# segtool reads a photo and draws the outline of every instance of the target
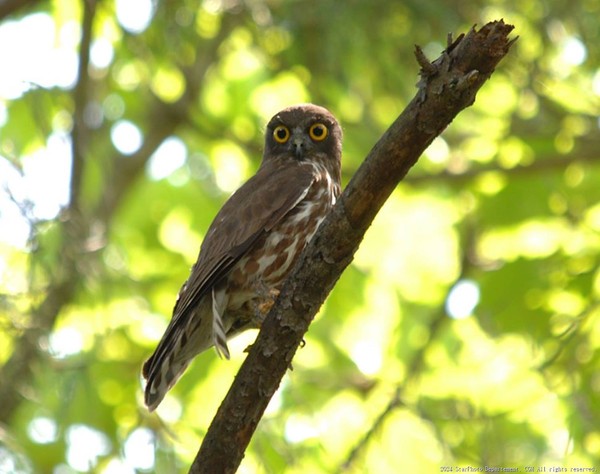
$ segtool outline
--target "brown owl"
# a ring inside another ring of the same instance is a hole
[[[219,355],[230,358],[226,340],[245,330],[259,327],[285,279],[302,251],[334,204],[340,192],[342,130],[333,115],[323,107],[310,104],[288,107],[274,116],[267,125],[264,154],[258,172],[232,195],[215,217],[201,246],[197,261],[179,293],[170,322],[154,353],[143,366],[143,374],[146,379],[145,402],[151,412],[155,409],[195,356],[214,345]]]

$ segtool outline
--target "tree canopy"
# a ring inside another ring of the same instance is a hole
[[[0,267],[0,472],[186,472],[256,333],[248,333],[232,341],[232,361],[221,361],[213,351],[200,355],[154,415],[143,407],[140,370],[167,324],[177,292],[196,256],[204,232],[225,198],[253,173],[259,163],[266,120],[282,107],[307,100],[328,107],[344,126],[343,174],[346,183],[377,140],[414,95],[419,70],[413,55],[415,42],[433,59],[445,48],[446,33],[467,31],[472,25],[503,17],[521,38],[474,102],[436,139],[378,214],[356,255],[317,316],[247,450],[239,472],[427,472],[470,467],[597,467],[600,454],[600,175],[598,5],[595,1],[400,3],[396,2],[123,0],[31,1],[0,4],[3,73],[0,79]]]

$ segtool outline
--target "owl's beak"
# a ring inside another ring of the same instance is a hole
[[[291,151],[296,159],[302,159],[305,157],[310,145],[311,145],[309,140],[304,134],[300,133],[294,133],[291,138],[289,143]]]

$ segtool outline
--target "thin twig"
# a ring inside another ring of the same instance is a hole
[[[397,383],[394,393],[385,407],[375,419],[370,427],[352,449],[340,467],[339,472],[348,471],[358,458],[366,449],[373,437],[381,428],[390,415],[398,408],[406,406],[401,398],[405,388],[416,380],[422,372],[427,353],[440,334],[444,323],[449,321],[444,305],[438,308],[436,313],[429,325],[429,334],[428,341],[414,355],[407,369],[405,378]],[[462,251],[460,271],[454,282],[450,287],[467,277],[473,267],[472,256],[474,252],[476,235],[472,227],[470,219],[467,219],[467,225],[462,240]]]
[[[158,99],[148,106],[148,132],[139,153],[125,159],[116,152],[111,158],[112,171],[104,178],[106,184],[102,202],[94,209],[84,209],[79,199],[88,149],[87,129],[83,120],[83,111],[91,91],[88,75],[89,51],[80,51],[80,76],[73,92],[75,108],[73,147],[73,164],[70,205],[59,224],[63,240],[55,256],[57,263],[48,287],[44,289],[44,297],[31,311],[32,327],[27,328],[15,344],[15,350],[0,369],[0,380],[9,380],[15,383],[0,384],[0,424],[7,424],[21,401],[32,393],[30,386],[35,365],[44,355],[39,346],[40,338],[49,334],[62,309],[73,300],[82,277],[82,258],[87,250],[85,243],[88,236],[88,223],[93,221],[97,227],[108,229],[117,209],[136,177],[142,172],[147,161],[162,142],[188,119],[190,109],[194,106],[202,84],[202,66],[205,72],[216,57],[216,52],[221,43],[241,20],[241,15],[225,15],[220,33],[204,45],[202,54],[198,55],[198,74],[193,81],[188,81],[184,98],[176,104],[165,104]],[[82,23],[84,29],[80,48],[89,50],[96,0],[84,0],[84,9]]]
[[[4,18],[22,11],[27,9],[34,5],[42,2],[39,0],[2,0],[0,3],[0,20],[4,19]]]
[[[194,105],[201,91],[202,81],[208,69],[214,61],[217,49],[220,45],[240,23],[243,18],[242,14],[225,14],[222,20],[221,27],[218,33],[199,49],[194,64],[188,69],[182,71],[186,79],[186,88],[183,95],[177,102],[170,104],[164,102],[157,97],[147,106],[149,111],[144,143],[136,153],[125,158],[118,151],[109,159],[110,169],[105,179],[111,184],[102,197],[94,214],[101,222],[107,221],[120,204],[131,184],[139,175],[152,155],[164,140],[174,133],[177,128],[188,121],[190,107]]]
[[[0,371],[0,379],[14,381],[9,384],[0,384],[0,423],[7,423],[15,409],[28,391],[28,385],[31,380],[34,361],[42,356],[39,347],[39,339],[51,330],[61,310],[73,297],[78,284],[77,255],[87,235],[78,210],[78,197],[82,173],[83,159],[80,153],[82,146],[81,137],[75,130],[85,126],[80,122],[74,126],[74,133],[78,136],[73,139],[74,144],[73,169],[72,173],[70,211],[62,223],[62,239],[57,266],[53,271],[52,280],[46,291],[46,296],[31,312],[31,326],[25,330],[9,359],[5,362]],[[78,82],[75,89],[76,103],[79,108],[84,108],[87,85],[87,67],[95,8],[95,0],[85,1],[82,23],[83,28],[81,45],[80,58],[85,64],[80,67]]]
[[[88,144],[88,128],[85,122],[85,111],[88,101],[89,78],[88,71],[90,60],[90,49],[93,33],[93,24],[97,4],[96,0],[83,0],[82,34],[79,52],[78,79],[73,92],[74,109],[73,118],[73,127],[71,136],[72,150],[72,158],[69,209],[75,212],[79,212],[79,206],[80,194],[85,163],[85,157]]]
[[[590,147],[585,150],[578,150],[566,155],[559,155],[555,156],[541,157],[529,164],[516,166],[511,168],[506,168],[495,163],[487,165],[482,165],[470,168],[465,171],[454,173],[446,170],[438,173],[428,174],[413,174],[405,178],[405,183],[418,184],[442,181],[450,183],[453,182],[463,182],[472,180],[485,174],[490,172],[508,176],[526,176],[543,172],[559,170],[564,170],[570,165],[575,163],[582,164],[588,163],[592,164],[596,164],[600,163],[600,156],[596,150]]]

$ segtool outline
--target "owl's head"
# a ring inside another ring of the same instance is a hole
[[[319,161],[330,169],[339,170],[341,159],[342,130],[334,116],[325,108],[311,104],[302,104],[289,107],[276,114],[269,122],[267,126],[263,161],[289,159],[300,161]]]

